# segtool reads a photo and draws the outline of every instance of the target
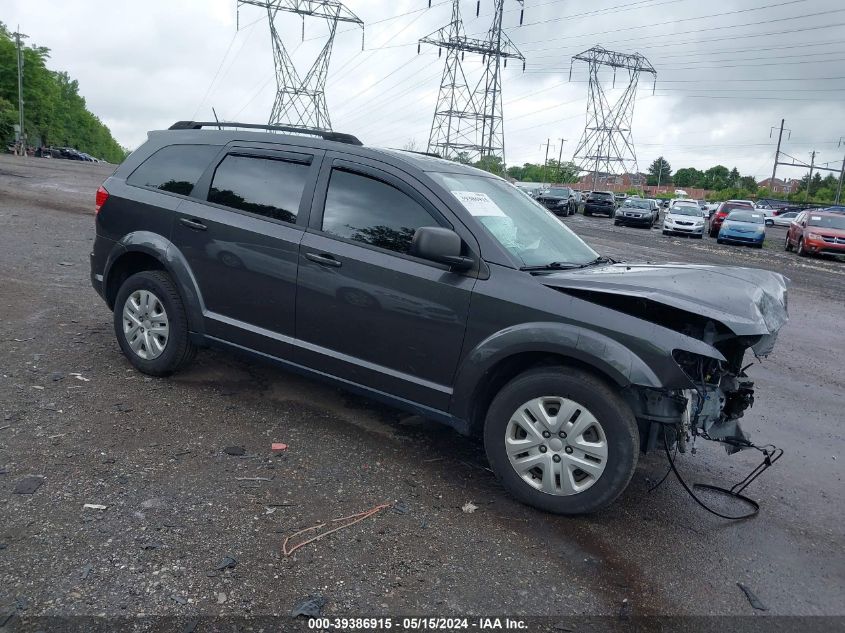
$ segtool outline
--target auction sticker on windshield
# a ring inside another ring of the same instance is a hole
[[[507,217],[506,215],[486,193],[481,192],[460,191],[450,191],[461,203],[471,215],[478,217]]]

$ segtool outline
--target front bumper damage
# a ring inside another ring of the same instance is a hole
[[[640,422],[644,448],[653,448],[660,443],[661,429],[667,425],[675,427],[671,437],[679,442],[698,436],[723,443],[729,454],[752,446],[739,421],[754,402],[754,383],[746,373],[746,355],[749,350],[758,359],[766,356],[773,350],[779,332],[788,320],[787,299],[788,280],[780,274],[756,269],[678,264],[654,265],[618,264],[596,269],[556,275],[545,283],[572,295],[659,325],[665,335],[649,342],[662,348],[671,347],[672,360],[686,378],[660,388],[631,385],[626,391],[626,396]],[[695,338],[696,348],[683,342]]]

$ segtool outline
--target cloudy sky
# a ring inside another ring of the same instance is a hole
[[[690,166],[705,168],[720,163],[760,178],[770,175],[776,140],[769,132],[784,117],[792,138],[784,138],[784,151],[805,162],[813,148],[820,163],[840,163],[845,147],[845,1],[834,0],[525,0],[524,24],[519,26],[519,2],[505,0],[504,23],[508,34],[527,58],[526,72],[513,63],[503,73],[507,163],[542,162],[546,138],[551,138],[555,158],[562,138],[564,159],[570,158],[584,129],[587,98],[586,67],[577,65],[569,82],[570,57],[597,44],[618,51],[643,53],[658,71],[656,94],[647,78],[640,83],[632,129],[641,170],[662,153],[675,169]],[[256,7],[242,6],[236,30],[236,0],[3,0],[0,20],[30,35],[30,42],[52,49],[51,67],[68,71],[78,82],[91,110],[107,123],[121,144],[133,148],[144,141],[147,130],[166,127],[178,119],[210,119],[212,105],[222,120],[266,122],[274,99],[275,81],[267,16]],[[355,134],[368,145],[400,147],[413,139],[423,150],[427,142],[443,65],[435,48],[425,47],[417,54],[417,40],[449,22],[450,0],[393,0],[346,0],[346,5],[366,23],[365,50],[361,51],[361,31],[348,24],[339,25],[326,89],[334,129]],[[306,19],[304,42],[301,19],[287,13],[276,24],[302,75],[322,46],[326,25],[318,19]],[[482,0],[478,18],[475,0],[461,0],[467,35],[483,36],[492,20],[493,0]],[[478,75],[482,61],[466,56],[467,70]],[[779,175],[798,177],[806,170],[779,167]]]

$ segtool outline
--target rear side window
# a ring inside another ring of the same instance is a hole
[[[309,164],[268,158],[228,155],[217,168],[208,195],[207,201],[289,223],[296,223],[298,211],[309,169]]]
[[[412,239],[417,227],[439,225],[425,208],[407,195],[389,184],[366,176],[335,169],[331,174],[322,222],[322,230],[340,237],[357,241],[405,254],[409,252]]]
[[[158,150],[136,169],[127,179],[127,183],[131,185],[154,188],[160,190],[188,196],[197,182],[214,157],[220,151],[220,146],[206,145],[171,145]]]

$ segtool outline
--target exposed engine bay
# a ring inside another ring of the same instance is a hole
[[[669,435],[683,452],[687,439],[699,437],[723,443],[729,454],[754,446],[741,427],[739,420],[754,403],[754,383],[746,373],[747,351],[759,361],[772,351],[779,331],[787,321],[787,279],[780,274],[756,269],[703,266],[685,264],[633,265],[619,264],[596,270],[556,276],[554,287],[568,294],[654,324],[682,335],[673,345],[672,357],[689,381],[685,387],[657,389],[633,385],[625,394],[640,422],[643,450],[654,448],[662,441],[661,426],[670,425],[675,430]],[[661,336],[659,328],[655,335],[661,343],[672,336]]]

